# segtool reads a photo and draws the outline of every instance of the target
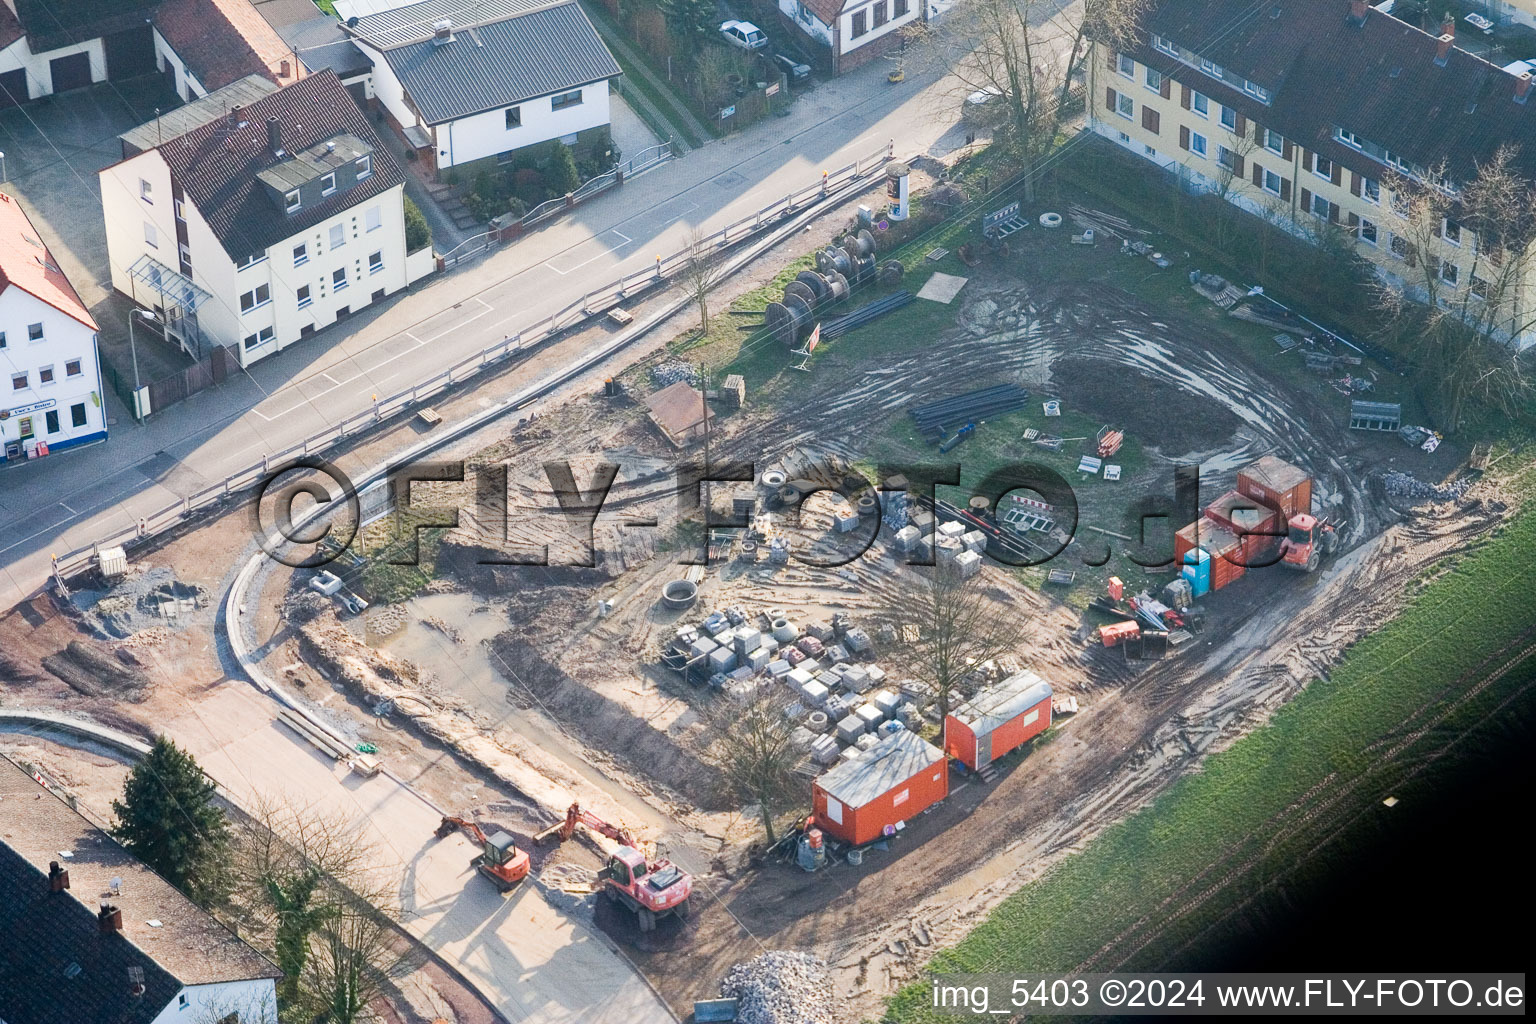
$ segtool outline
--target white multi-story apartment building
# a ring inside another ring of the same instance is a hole
[[[154,313],[169,337],[200,359],[216,345],[230,349],[245,367],[407,286],[402,172],[334,73],[328,69],[240,106],[218,90],[156,126],[151,123],[123,136],[125,159],[99,172],[113,287]],[[250,89],[250,82],[235,82],[227,89]],[[179,135],[166,138],[166,123]]]
[[[14,198],[0,192],[0,390],[0,463],[59,451],[108,437],[97,351],[97,325]]]

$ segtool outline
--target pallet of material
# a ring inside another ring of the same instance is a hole
[[[278,715],[278,720],[287,726],[318,749],[338,760],[350,759],[355,756],[350,747],[314,724],[298,712],[290,708],[283,708]]]

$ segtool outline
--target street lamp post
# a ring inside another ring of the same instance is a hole
[[[3,151],[0,151],[0,182],[6,181],[7,177],[5,169],[5,155]]]
[[[134,387],[132,395],[132,410],[135,420],[142,423],[143,419],[139,412],[138,392],[140,388],[140,378],[134,331],[134,324],[136,317],[142,317],[147,320],[159,322],[155,314],[147,310],[136,308],[131,311],[129,318],[130,345],[134,375]]]

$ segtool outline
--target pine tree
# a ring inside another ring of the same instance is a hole
[[[157,739],[149,754],[131,770],[125,782],[123,798],[112,803],[118,821],[113,833],[133,854],[197,902],[205,905],[220,902],[229,890],[230,880],[225,864],[229,842],[228,824],[221,808],[214,802],[215,786],[204,775],[194,759],[163,736]]]

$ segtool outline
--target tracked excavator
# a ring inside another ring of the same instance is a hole
[[[480,853],[471,861],[477,870],[491,880],[503,894],[510,892],[529,874],[530,859],[527,853],[517,848],[513,837],[505,831],[498,831],[489,837],[475,821],[453,816],[444,816],[434,834],[440,840],[457,831],[461,831],[480,846]]]

